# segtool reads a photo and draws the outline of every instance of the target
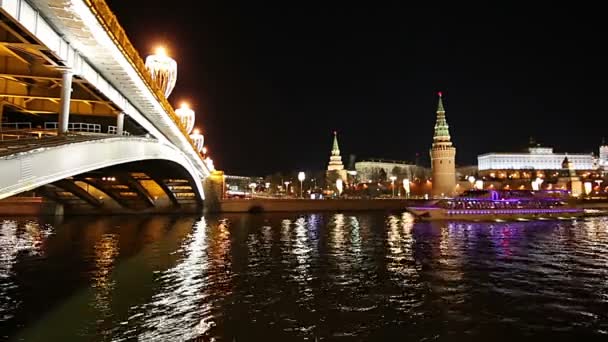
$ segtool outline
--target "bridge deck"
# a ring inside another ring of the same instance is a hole
[[[81,134],[71,133],[63,136],[57,136],[38,138],[29,138],[8,140],[0,141],[0,158],[37,149],[58,146],[68,143],[97,140],[116,137],[116,135],[106,134]]]

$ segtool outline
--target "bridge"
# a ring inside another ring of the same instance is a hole
[[[0,200],[23,197],[37,197],[60,204],[66,210],[113,210],[119,208],[133,212],[153,211],[160,207],[172,209],[200,207],[204,199],[203,182],[214,170],[212,163],[201,153],[202,141],[194,141],[187,126],[168,102],[166,92],[150,72],[104,0],[0,0]]]

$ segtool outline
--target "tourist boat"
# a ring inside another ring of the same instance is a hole
[[[426,206],[409,207],[406,209],[418,218],[428,220],[472,220],[479,221],[486,220],[490,221],[509,220],[546,219],[572,218],[585,215],[584,209],[569,205],[563,197],[556,197],[549,193],[517,190],[506,190],[502,191],[492,190],[470,190],[455,198],[438,200]]]

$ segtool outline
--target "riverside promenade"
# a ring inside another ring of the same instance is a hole
[[[417,199],[325,199],[321,200],[303,199],[281,199],[259,198],[254,198],[250,199],[226,199],[219,202],[219,212],[285,212],[308,211],[360,211],[383,210],[405,210],[406,207],[414,205],[423,205],[430,202],[429,200]]]

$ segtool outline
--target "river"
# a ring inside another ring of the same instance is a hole
[[[578,220],[487,223],[447,222],[415,222],[409,213],[360,212],[342,213],[229,214],[217,216],[132,216],[44,218],[0,218],[0,338],[10,341],[298,341],[451,341],[574,338],[608,341],[608,218],[598,217]]]

